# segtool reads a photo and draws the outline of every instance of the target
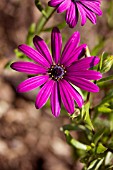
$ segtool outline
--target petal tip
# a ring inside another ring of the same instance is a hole
[[[100,90],[98,86],[97,86],[94,91],[94,93],[98,93]]]
[[[59,114],[53,114],[54,117],[57,118],[59,117]]]
[[[17,94],[18,93],[22,93],[21,89],[18,87],[16,89]]]
[[[38,109],[40,108],[36,102],[35,103],[35,108]]]
[[[14,64],[13,62],[10,66],[10,68],[14,69]]]
[[[102,78],[102,75],[99,71],[98,74],[98,80]]]
[[[18,48],[20,51],[23,46],[23,44],[22,44],[18,46]]]
[[[60,31],[58,27],[53,27],[52,32],[54,33],[55,32],[60,33]]]

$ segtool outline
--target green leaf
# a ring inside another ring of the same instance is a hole
[[[100,129],[97,133],[95,133],[93,137],[93,141],[95,144],[95,146],[102,137],[105,132],[105,128]]]
[[[42,13],[45,18],[46,18],[47,15],[40,1],[39,0],[35,0],[35,4],[39,11]]]
[[[113,157],[113,154],[110,152],[108,152],[105,158],[105,165],[109,165]]]
[[[113,75],[100,79],[101,80],[97,81],[97,85],[99,85],[99,84],[104,82],[113,80]]]
[[[105,113],[111,113],[112,111],[113,110],[109,108],[104,105],[100,105],[102,106],[98,107],[97,111],[98,109],[98,112]]]
[[[104,158],[101,159],[101,157],[97,164],[95,168],[95,170],[99,170],[99,168],[102,164],[104,160]]]
[[[5,64],[4,68],[6,69],[9,69],[12,62],[13,61],[9,61]]]
[[[104,160],[104,158],[99,158],[97,159],[92,161],[87,169],[88,170],[99,170],[99,168],[102,164]]]
[[[99,154],[104,153],[107,149],[105,146],[104,147],[102,143],[99,143],[96,149],[96,153]]]
[[[89,130],[93,130],[94,132],[94,128],[90,118],[89,112],[90,104],[88,101],[82,108],[82,112],[81,115],[86,125],[86,126]]]
[[[86,145],[80,142],[73,138],[72,137],[67,129],[65,132],[64,132],[66,137],[67,143],[74,147],[78,149],[85,150],[87,151],[91,149],[92,148],[88,145]]]
[[[106,57],[103,61],[101,71],[100,69],[101,73],[105,73],[109,71],[111,68],[113,64],[113,55],[108,55],[107,57],[105,56]],[[104,53],[103,55],[105,55]],[[103,57],[104,59],[104,56]]]
[[[75,123],[69,124],[65,125],[59,129],[62,131],[68,130],[69,131],[78,130],[82,130],[82,131],[86,130],[85,126],[81,125],[77,125]]]
[[[95,56],[98,55],[98,54],[100,51],[104,46],[104,40],[101,38],[99,38],[98,42],[99,42],[93,49],[91,53],[91,56]]]
[[[88,170],[92,170],[92,169],[96,164],[98,161],[98,159],[92,161],[87,169]]]
[[[99,68],[99,72],[102,68],[103,57],[103,53],[100,57]]]
[[[110,128],[111,133],[113,130],[113,114],[112,112],[109,116]]]

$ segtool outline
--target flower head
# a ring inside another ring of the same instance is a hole
[[[81,58],[85,55],[86,43],[79,46],[80,36],[79,32],[75,32],[70,38],[67,42],[62,52],[61,53],[62,45],[62,38],[60,32],[57,28],[53,28],[51,36],[51,41],[52,55],[51,55],[47,46],[43,39],[37,36],[35,36],[33,40],[36,50],[24,44],[19,46],[19,50],[21,51],[35,62],[35,63],[32,62],[18,61],[11,64],[11,68],[17,71],[26,73],[36,75],[22,82],[17,88],[17,92],[26,92],[34,89],[40,86],[42,86],[36,98],[36,102],[35,104],[37,109],[38,109],[44,106],[50,96],[50,100],[52,113],[55,117],[59,116],[61,107],[61,100],[68,113],[72,114],[74,111],[74,101],[76,101],[77,105],[81,108],[83,104],[83,100],[81,96],[78,92],[73,86],[74,85],[80,88],[89,92],[98,92],[99,90],[98,86],[89,80],[98,80],[103,76],[99,72],[92,70],[87,70],[99,63],[99,57],[93,57]]]
[[[65,18],[68,25],[72,28],[77,25],[79,14],[81,18],[81,23],[82,27],[86,22],[87,17],[93,24],[96,24],[96,15],[101,16],[102,14],[102,12],[100,8],[100,0],[50,0],[48,4],[52,7],[56,7],[58,13],[62,13],[62,12],[66,11],[66,18]]]

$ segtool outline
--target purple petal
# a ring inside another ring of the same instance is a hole
[[[77,4],[75,4],[72,2],[71,1],[70,7],[67,9],[66,14],[66,23],[69,24],[70,28],[72,28],[77,24],[78,20],[78,11],[76,5]]]
[[[65,79],[68,81],[69,81],[76,86],[77,86],[82,89],[89,92],[99,92],[99,87],[95,84],[94,83],[89,81],[89,80],[82,78],[76,78],[76,79],[72,77],[67,76],[67,78],[65,75]]]
[[[70,66],[71,64],[77,60],[85,55],[87,45],[86,44],[82,44],[82,45],[74,49],[73,50],[72,54],[67,54],[69,55],[65,54],[67,55],[65,60],[63,60],[62,64],[66,67]]]
[[[57,9],[57,12],[60,13],[64,12],[66,10],[70,7],[71,3],[71,1],[69,0],[66,0],[62,1],[62,2]]]
[[[45,75],[46,76],[37,76],[30,78],[29,78],[18,85],[20,86],[17,87],[17,91],[21,93],[26,92],[27,92],[36,88],[40,86],[45,83],[48,79],[49,77]]]
[[[45,83],[45,84],[40,90],[37,96],[35,105],[37,109],[38,109],[44,106],[48,99],[50,95],[54,85],[55,81],[51,80],[49,80],[49,81]]]
[[[59,81],[59,85],[60,93],[62,101],[63,104],[67,111],[68,112],[71,114],[74,113],[74,101],[72,96],[69,92],[65,83],[64,80],[60,80],[62,81]]]
[[[94,24],[96,24],[96,15],[91,11],[84,6],[82,6],[82,7],[86,13],[87,18]]]
[[[15,62],[11,64],[11,68],[17,71],[22,72],[29,74],[41,74],[46,73],[47,70],[45,68],[38,65],[34,63],[30,62],[16,61],[18,62]]]
[[[39,52],[32,48],[27,45],[23,44],[24,45],[21,45],[17,48],[30,58],[36,62],[44,67],[48,67],[46,68],[50,67],[50,64],[49,63]]]
[[[52,7],[57,7],[61,2],[62,4],[63,0],[52,0],[48,2],[48,5]]]
[[[100,16],[101,14],[102,16],[102,11],[100,9],[100,5],[97,5],[94,0],[94,2],[89,1],[81,1],[86,8],[90,8],[88,9],[90,10],[96,14]]]
[[[61,55],[62,43],[62,39],[59,29],[55,27],[56,28],[53,28],[51,36],[51,41],[52,55],[54,60],[56,64],[59,62],[59,59]]]
[[[61,62],[61,64],[67,63],[66,62],[69,58],[70,54],[72,56],[73,55],[73,51],[75,50],[78,45],[80,41],[80,36],[79,32],[74,32],[74,34],[72,34],[72,35],[67,42],[62,53]]]
[[[58,117],[60,113],[61,106],[61,102],[59,94],[58,83],[59,82],[55,82],[52,90],[50,99],[51,105],[52,114],[56,117]]]
[[[73,63],[72,65],[67,68],[67,71],[70,72],[80,70],[85,70],[90,68],[98,64],[100,60],[98,57],[86,57],[88,58],[84,58]]]
[[[82,7],[82,5],[78,2],[76,2],[76,4],[78,8],[81,18],[81,25],[83,26],[86,22],[86,13]]]
[[[90,80],[100,80],[98,79],[102,78],[102,74],[101,73],[94,70],[77,70],[79,71],[75,71],[67,72],[66,75],[76,79],[77,78],[84,78]]]
[[[69,92],[73,97],[79,107],[81,108],[83,104],[83,100],[81,95],[75,90],[77,89],[75,89],[65,80],[63,80],[63,84],[64,82]]]
[[[33,39],[34,44],[38,52],[43,56],[44,56],[49,63],[50,64],[52,64],[52,58],[47,45],[46,44],[43,39],[38,36],[35,36]]]

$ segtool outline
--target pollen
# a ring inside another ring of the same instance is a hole
[[[59,65],[52,65],[50,69],[48,71],[49,76],[54,80],[57,81],[59,81],[61,78],[62,80],[66,72],[65,67],[63,65],[57,64]]]

